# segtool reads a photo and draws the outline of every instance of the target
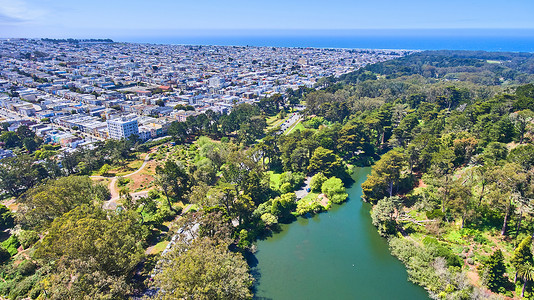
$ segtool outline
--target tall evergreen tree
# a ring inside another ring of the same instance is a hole
[[[504,275],[506,268],[504,262],[504,258],[501,250],[497,250],[491,255],[484,265],[483,282],[490,290],[494,292],[498,292],[500,288],[505,286],[507,281]]]
[[[517,280],[518,273],[520,268],[528,262],[532,262],[533,258],[531,250],[532,242],[532,236],[528,236],[524,238],[514,251],[511,260],[512,265],[515,267],[516,271],[514,281],[514,284]]]

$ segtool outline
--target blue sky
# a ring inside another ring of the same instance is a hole
[[[364,0],[332,0],[328,1],[302,0],[269,0],[265,1],[243,0],[220,1],[206,0],[187,1],[179,0],[131,0],[127,1],[121,0],[0,0],[0,37],[108,37],[158,34],[162,35],[196,33],[216,29],[230,32],[234,30],[309,30],[322,29],[327,30],[350,29],[459,29],[463,28],[480,29],[496,28],[509,29],[534,29],[534,0],[381,0],[376,1]]]

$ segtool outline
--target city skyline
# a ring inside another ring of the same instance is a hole
[[[367,1],[357,1],[335,0],[327,3],[316,1],[298,1],[284,2],[277,0],[261,3],[239,0],[222,3],[213,1],[191,2],[178,2],[166,0],[150,3],[143,1],[106,1],[99,0],[88,2],[48,0],[0,0],[0,17],[1,37],[109,37],[113,38],[138,35],[201,34],[218,30],[227,34],[238,34],[243,31],[284,33],[288,31],[339,30],[362,30],[377,29],[382,30],[417,29],[534,29],[534,2],[526,0],[512,0],[507,2],[505,8],[501,1],[492,0],[481,3],[466,3],[460,0],[444,1],[435,1],[411,0],[402,2],[389,0],[383,1],[378,5]]]

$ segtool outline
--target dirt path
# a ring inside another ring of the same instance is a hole
[[[90,178],[97,179],[112,179],[108,185],[108,189],[110,190],[111,198],[110,200],[104,202],[103,208],[108,209],[115,209],[118,205],[119,196],[119,192],[117,186],[117,179],[119,176],[112,177],[98,176],[90,176]],[[134,175],[142,171],[150,160],[150,152],[145,155],[143,163],[137,170],[131,173],[121,176],[126,178]],[[131,193],[132,197],[138,196],[142,193],[147,193],[145,192],[138,192],[136,193]]]

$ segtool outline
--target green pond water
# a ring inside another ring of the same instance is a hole
[[[255,292],[256,299],[405,299],[429,299],[424,289],[409,282],[404,265],[390,254],[386,240],[379,236],[372,224],[369,212],[370,206],[360,200],[361,194],[361,184],[370,172],[370,168],[357,168],[353,176],[355,182],[347,191],[349,195],[348,203],[333,207],[330,211],[308,218],[299,218],[296,222],[282,226],[282,231],[258,243],[256,253],[251,262],[252,270],[256,277]]]

